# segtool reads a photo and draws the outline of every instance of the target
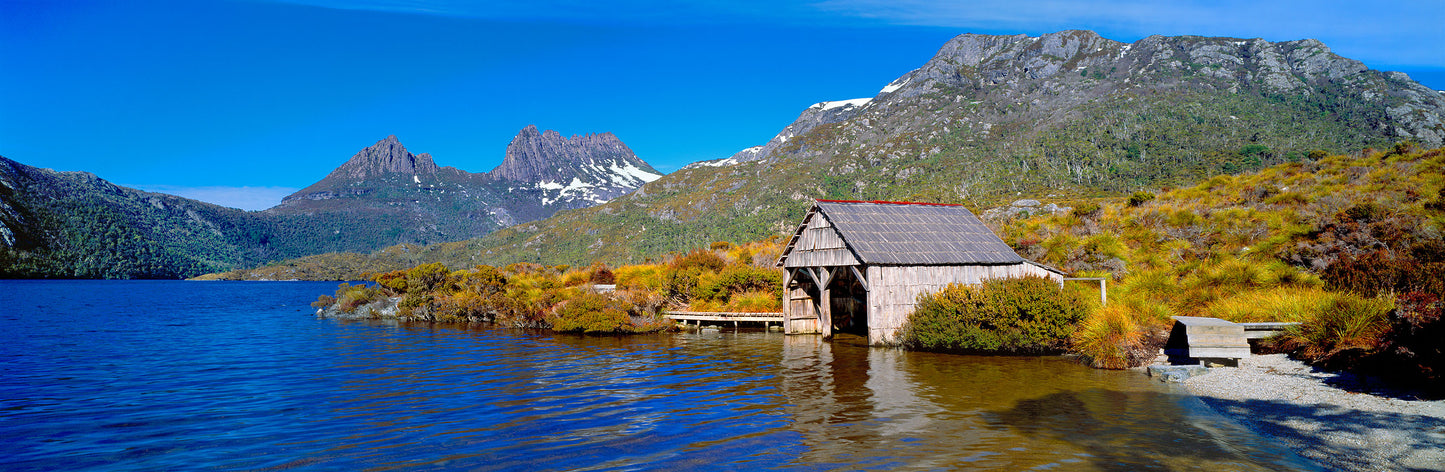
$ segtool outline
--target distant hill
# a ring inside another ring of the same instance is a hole
[[[371,251],[395,244],[421,244],[475,238],[502,227],[547,217],[558,210],[587,207],[616,197],[660,176],[611,133],[564,138],[554,131],[543,132],[529,125],[508,146],[503,164],[490,173],[471,173],[450,167],[438,167],[428,154],[411,154],[393,135],[365,148],[320,181],[284,199],[280,205],[261,212],[247,212],[174,196],[120,187],[85,172],[50,172],[0,157],[0,277],[62,278],[178,278],[259,265],[270,261],[336,251]]]
[[[946,43],[930,61],[885,86],[873,97],[822,102],[808,108],[768,142],[723,159],[690,166],[607,203],[496,231],[480,239],[428,248],[431,259],[456,264],[530,262],[577,264],[598,260],[622,263],[707,244],[715,240],[746,241],[788,232],[811,199],[910,200],[967,204],[979,210],[1025,196],[1065,200],[1192,184],[1214,175],[1245,172],[1280,163],[1310,160],[1310,155],[1341,154],[1408,141],[1427,147],[1441,147],[1445,134],[1445,97],[1397,72],[1376,71],[1334,53],[1315,39],[1274,43],[1259,39],[1151,36],[1130,44],[1109,40],[1089,31],[1065,31],[1036,37],[963,34]]]
[[[0,276],[18,278],[175,278],[307,254],[273,246],[269,240],[274,230],[270,221],[256,214],[179,197],[121,187],[84,172],[57,172],[31,167],[0,156]]]

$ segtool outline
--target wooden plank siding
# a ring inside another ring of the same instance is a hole
[[[934,293],[953,283],[975,285],[987,279],[1032,276],[1046,277],[1058,281],[1062,279],[1061,275],[1031,264],[1011,264],[1005,265],[913,266],[868,266],[866,272],[870,288],[868,296],[868,323],[870,344],[892,344],[898,341],[897,334],[914,310],[920,295]]]
[[[843,239],[823,215],[814,215],[799,235],[785,263],[785,267],[819,267],[856,265],[860,263],[848,248]]]

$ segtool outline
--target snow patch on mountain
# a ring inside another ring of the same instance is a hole
[[[880,90],[879,94],[891,93],[900,89],[908,83],[911,79],[905,77],[897,80],[887,85]]]
[[[811,108],[820,108],[824,111],[842,107],[851,107],[855,106],[860,107],[865,105],[873,99],[869,98],[859,98],[837,101],[827,101],[814,104]]]

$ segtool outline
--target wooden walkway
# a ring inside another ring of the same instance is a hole
[[[783,313],[722,312],[702,312],[676,311],[665,313],[666,317],[686,324],[689,320],[699,325],[704,321],[732,321],[736,327],[739,322],[763,322],[765,327],[772,322],[783,323]]]

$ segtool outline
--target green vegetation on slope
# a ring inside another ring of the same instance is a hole
[[[1213,316],[1234,321],[1297,321],[1303,324],[1278,340],[1277,348],[1322,365],[1384,374],[1444,393],[1445,356],[1435,335],[1445,328],[1440,316],[1445,285],[1445,149],[1418,152],[1402,144],[1387,152],[1368,151],[1356,156],[1326,156],[1314,161],[1276,165],[1260,172],[1236,176],[1216,176],[1197,186],[1165,191],[1152,198],[1113,199],[1077,204],[1071,213],[1005,221],[999,231],[1023,256],[1085,275],[1112,276],[1108,306],[1093,311],[1074,338],[1074,349],[1099,367],[1121,368],[1147,361],[1171,315]]]

